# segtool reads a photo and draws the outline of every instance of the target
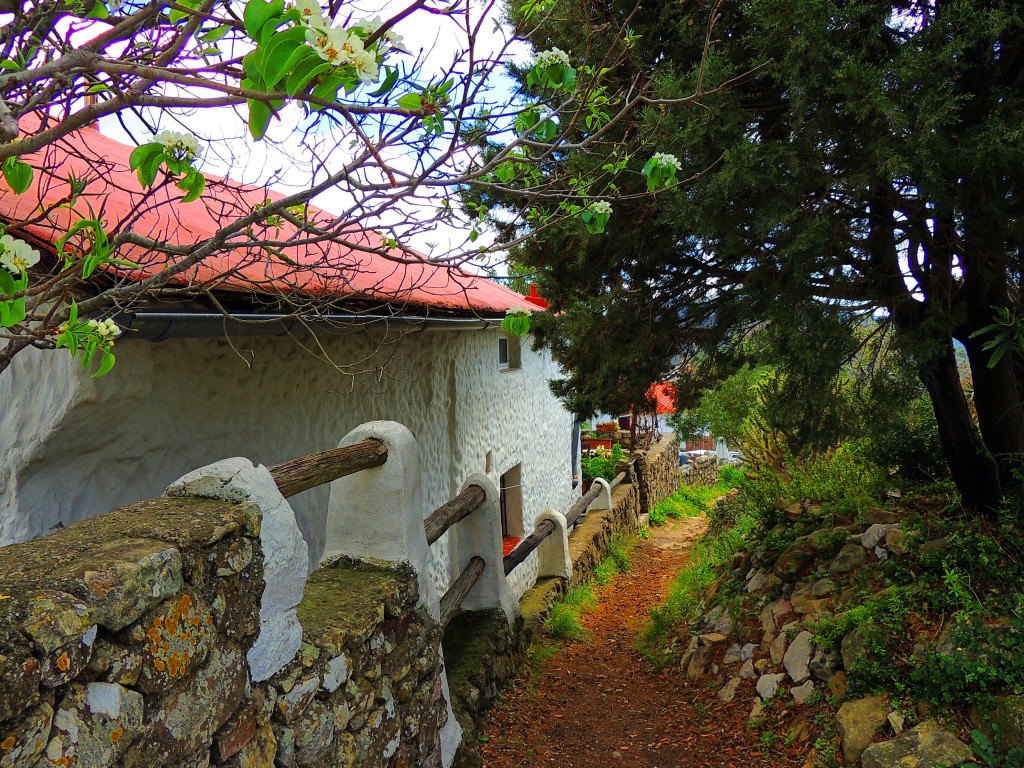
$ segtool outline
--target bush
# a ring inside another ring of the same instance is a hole
[[[615,477],[617,464],[624,459],[624,453],[620,445],[613,445],[611,451],[607,452],[602,449],[597,449],[592,456],[584,456],[581,460],[584,480],[589,482],[597,478],[601,478],[609,482]]]

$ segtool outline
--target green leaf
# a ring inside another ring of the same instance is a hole
[[[7,183],[16,194],[21,194],[25,192],[31,184],[33,176],[33,170],[28,164],[23,162],[16,157],[9,157],[4,162],[2,168],[3,175]]]
[[[186,192],[186,195],[182,198],[181,203],[187,203],[192,202],[200,197],[205,187],[205,178],[203,174],[197,171],[193,171],[181,180],[177,182],[177,186]]]
[[[296,49],[300,47],[307,51],[312,52],[305,43],[305,31],[301,28],[295,27],[279,32],[275,32],[265,45],[261,45],[257,56],[256,63],[257,70],[261,75],[269,88],[273,88],[283,75],[288,63]]]
[[[268,3],[263,0],[248,0],[243,15],[243,21],[246,32],[251,38],[255,40],[263,28],[269,21],[283,12],[284,8],[284,0],[272,0]]]
[[[113,368],[116,362],[115,357],[109,349],[104,349],[103,352],[100,365],[96,372],[91,375],[95,378],[103,376]]]
[[[250,99],[248,102],[250,114],[249,115],[249,126],[250,132],[254,139],[258,140],[262,139],[265,134],[271,118],[272,112],[269,106],[263,102]]]
[[[399,108],[409,110],[418,110],[422,108],[423,104],[423,99],[421,94],[417,93],[410,93],[404,95],[397,100],[397,104]]]
[[[333,74],[324,78],[311,92],[314,97],[329,101],[335,100],[337,96],[338,90],[344,81],[343,75],[339,74]]]
[[[321,60],[319,56],[315,55],[301,61],[287,77],[285,89],[289,96],[293,97],[307,86],[314,78],[331,70],[334,66],[328,62]]]
[[[88,19],[105,19],[109,17],[109,12],[105,4],[102,0],[96,0],[92,8],[85,17]]]
[[[164,146],[156,142],[151,142],[135,148],[130,155],[129,160],[129,165],[132,170],[136,170],[150,157],[154,154],[163,152]]]
[[[385,80],[379,88],[368,95],[371,97],[376,98],[384,95],[391,91],[397,82],[399,74],[398,69],[394,67],[385,67],[387,74]]]
[[[200,36],[200,40],[210,43],[216,42],[224,37],[228,33],[231,28],[227,25],[220,25],[205,32]]]
[[[501,323],[501,328],[510,334],[519,337],[529,333],[531,322],[529,315],[519,314],[511,314],[505,316]]]
[[[145,187],[152,187],[155,182],[156,176],[165,157],[164,151],[160,151],[147,157],[142,163],[137,171],[140,184]]]
[[[20,65],[15,61],[11,59],[7,58],[7,59],[0,60],[0,69],[17,70],[21,69]]]

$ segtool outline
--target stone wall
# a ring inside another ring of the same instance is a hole
[[[716,456],[707,456],[695,459],[688,464],[681,471],[682,484],[691,486],[698,485],[710,486],[717,483],[720,469],[720,462]]]
[[[679,441],[674,433],[668,432],[659,436],[650,449],[636,454],[636,479],[639,487],[641,514],[649,514],[653,506],[676,491],[683,482],[682,475],[679,465]]]
[[[439,627],[421,601],[413,570],[341,560],[313,572],[297,610],[303,636],[290,661],[263,680],[253,673],[255,659],[246,657],[254,644],[268,640],[260,609],[271,577],[260,539],[265,520],[257,506],[184,496],[140,503],[76,524],[45,538],[0,549],[0,767],[50,768],[258,766],[304,767],[440,766],[441,729],[449,715],[444,699]]]

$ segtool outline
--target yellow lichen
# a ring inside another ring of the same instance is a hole
[[[9,750],[16,744],[16,740],[14,736],[9,736],[0,744],[0,748],[5,750]]]
[[[124,732],[124,728],[118,727],[111,732],[110,737],[112,743],[118,743],[122,737]]]
[[[62,671],[67,671],[70,666],[70,661],[68,656],[66,653],[62,653],[56,660],[56,664],[58,668]]]

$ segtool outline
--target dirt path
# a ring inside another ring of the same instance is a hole
[[[690,547],[705,529],[705,520],[696,518],[653,529],[651,538],[638,544],[631,557],[632,569],[599,591],[600,603],[584,616],[584,625],[590,634],[588,641],[560,644],[557,654],[529,679],[520,680],[491,713],[485,727],[484,761],[487,768],[558,766],[562,768],[606,768],[620,764],[632,768],[715,768],[790,764],[785,748],[776,748],[769,762],[758,733],[744,726],[755,694],[747,684],[731,704],[722,705],[707,680],[686,681],[675,667],[656,672],[633,646],[650,608],[662,603],[669,584],[688,558]]]

